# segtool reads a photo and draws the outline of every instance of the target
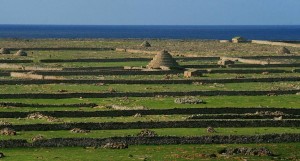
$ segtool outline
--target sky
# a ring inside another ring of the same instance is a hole
[[[1,7],[0,12],[0,24],[52,24],[75,25],[300,25],[300,0],[0,0]]]

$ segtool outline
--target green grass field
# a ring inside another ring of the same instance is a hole
[[[142,129],[103,130],[93,130],[89,133],[72,133],[66,130],[60,131],[30,131],[22,130],[16,131],[17,135],[13,136],[0,135],[0,150],[6,157],[1,160],[65,160],[106,160],[150,161],[171,160],[231,160],[300,160],[300,143],[241,144],[161,145],[129,145],[129,149],[104,149],[100,147],[65,147],[53,148],[49,147],[29,148],[3,148],[1,141],[6,140],[24,139],[30,142],[32,137],[42,134],[46,139],[57,138],[107,138],[117,136],[121,137],[128,136],[136,136]],[[130,40],[80,39],[32,39],[28,40],[0,39],[0,47],[13,48],[61,48],[61,50],[28,50],[28,57],[18,57],[11,55],[0,55],[0,60],[16,59],[25,60],[33,60],[33,63],[10,63],[16,65],[28,67],[59,68],[71,68],[90,67],[113,67],[134,66],[138,67],[147,65],[148,61],[110,62],[75,62],[53,63],[43,63],[39,60],[48,59],[89,59],[152,58],[154,54],[148,54],[142,51],[159,51],[163,49],[169,50],[178,61],[180,65],[198,65],[207,64],[216,65],[218,60],[179,60],[185,57],[191,58],[195,56],[230,56],[234,57],[249,56],[283,56],[276,53],[278,46],[262,45],[247,43],[237,44],[214,41],[186,40],[149,40],[152,46],[151,48],[140,47],[142,40]],[[146,110],[156,109],[199,108],[200,112],[194,114],[201,114],[201,108],[222,108],[226,107],[247,108],[275,108],[279,111],[283,108],[300,109],[300,94],[289,94],[289,95],[267,96],[194,96],[206,102],[202,104],[178,104],[173,101],[178,97],[159,96],[155,97],[143,97],[87,98],[83,96],[79,98],[59,99],[10,99],[0,98],[0,103],[4,104],[0,108],[0,113],[9,112],[19,112],[76,111],[86,112],[93,111],[109,111],[123,113],[107,107],[116,105],[132,109],[142,107]],[[101,93],[108,92],[113,89],[117,92],[163,92],[211,91],[253,91],[276,90],[300,90],[300,81],[282,81],[276,82],[219,83],[167,84],[63,84],[26,84],[0,85],[0,94],[53,93],[59,93],[63,90],[67,93],[86,93],[90,92]],[[282,73],[258,73],[254,74],[222,73],[210,73],[195,77],[185,78],[182,71],[178,74],[160,75],[82,75],[62,76],[66,79],[117,80],[190,80],[209,79],[259,78],[300,77],[300,73],[290,72],[298,67],[230,68],[229,68],[211,68],[215,70],[234,70],[238,69],[247,70],[286,70]],[[252,136],[260,134],[282,134],[286,133],[299,134],[300,130],[299,126],[292,127],[279,127],[215,128],[216,133],[208,133],[206,128],[152,128],[159,136],[199,136],[224,135],[243,135]],[[4,117],[0,118],[0,123],[7,122],[17,125],[69,123],[92,122],[138,122],[161,121],[185,121],[189,115],[183,114],[166,114],[162,115],[144,115],[140,117],[129,116],[117,117],[59,117],[60,122],[49,122],[45,119],[9,118]],[[240,155],[226,156],[218,155],[217,151],[226,147],[268,147],[276,156],[250,156]],[[88,48],[123,48],[141,50],[141,52],[134,53],[128,52],[88,50]],[[48,104],[49,107],[21,107],[6,106],[4,102],[10,102],[32,104]],[[50,107],[52,105],[75,104],[80,103],[96,103],[98,107]],[[299,58],[281,59],[273,59],[285,63],[300,63]],[[293,56],[300,56],[300,48],[287,47],[292,51]],[[23,79],[1,75],[0,80],[21,80]],[[12,70],[23,71],[19,69],[1,68],[0,72],[8,72]],[[216,158],[209,158],[209,154],[217,154]],[[66,50],[62,48],[73,48],[72,50]],[[76,48],[87,48],[78,50]]]
[[[195,136],[218,135],[251,135],[268,134],[279,133],[277,134],[290,133],[300,133],[300,128],[282,128],[266,127],[261,128],[214,128],[217,132],[212,134],[208,134],[205,128],[172,128],[154,129],[150,129],[156,132],[160,136]],[[25,139],[29,141],[35,136],[40,135],[44,136],[46,139],[57,138],[103,138],[116,137],[135,136],[143,129],[126,129],[122,130],[91,130],[90,133],[72,133],[69,131],[26,131],[17,132],[17,136],[0,136],[1,140],[14,139]],[[98,122],[95,119],[94,122]]]
[[[8,149],[4,149],[3,152],[7,154],[6,160],[45,160],[50,161],[55,160],[76,161],[87,160],[91,161],[93,160],[97,160],[116,161],[114,160],[131,161],[147,160],[151,161],[172,160],[184,161],[191,160],[221,160],[225,161],[232,160],[239,160],[246,159],[250,161],[259,160],[259,161],[276,160],[297,160],[300,156],[298,152],[300,149],[300,143],[290,143],[288,144],[253,144],[239,145],[235,144],[223,145],[167,145],[160,146],[154,145],[148,145],[132,146],[127,149],[117,150],[86,148],[24,148]],[[272,150],[278,156],[270,157],[265,157],[245,156],[237,155],[229,157],[225,156],[219,156],[216,158],[211,158],[204,155],[216,154],[218,150],[227,147],[258,147],[256,146],[266,147]]]

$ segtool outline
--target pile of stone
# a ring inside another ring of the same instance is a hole
[[[60,93],[65,93],[69,91],[62,89],[61,89],[57,91]]]
[[[148,129],[144,129],[136,135],[139,137],[154,137],[158,136],[156,132]]]
[[[102,148],[109,149],[124,149],[128,148],[128,144],[123,142],[108,142],[110,143],[106,143],[106,144],[102,146]]]
[[[138,118],[136,117],[141,117],[143,116],[139,113],[137,113],[132,117]]]
[[[61,120],[57,118],[50,116],[44,115],[38,112],[30,114],[27,116],[27,119],[45,119],[49,122],[60,122]]]
[[[105,107],[109,109],[120,110],[145,110],[148,109],[143,106],[139,106],[131,107],[116,105],[109,105],[111,106],[107,106]]]
[[[78,128],[73,128],[75,129],[71,129],[70,132],[73,133],[89,133],[90,131],[91,130],[86,130]]]
[[[256,113],[254,113],[254,115],[267,116],[265,115],[270,116],[282,116],[286,114],[280,111],[273,111],[275,112],[269,111],[256,111]]]
[[[46,138],[42,135],[38,135],[31,138],[32,143],[33,142],[41,140],[45,140]]]
[[[0,120],[0,125],[13,125],[11,123],[4,121]]]
[[[216,130],[212,127],[208,127],[207,130],[208,133],[216,133]]]
[[[258,148],[241,147],[239,148],[226,148],[219,151],[218,153],[224,155],[241,155],[258,156],[274,156],[274,154],[268,149],[264,147]]]
[[[6,128],[4,128],[0,130],[0,135],[4,135],[9,136],[16,135],[16,131],[12,130],[14,129]]]
[[[185,97],[183,98],[176,98],[174,101],[174,103],[179,104],[199,104],[204,103],[204,101],[195,97]]]
[[[277,117],[274,117],[273,120],[278,121],[284,120],[283,119],[283,117],[281,116]]]

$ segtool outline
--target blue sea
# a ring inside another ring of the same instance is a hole
[[[300,40],[300,26],[112,26],[108,25],[104,26],[90,25],[92,26],[74,25],[0,25],[0,38],[24,38],[28,39],[33,38],[140,38],[163,39],[230,39],[235,36],[242,36],[248,39],[269,40],[289,40],[291,41]]]

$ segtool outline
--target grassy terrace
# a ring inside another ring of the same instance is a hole
[[[182,52],[185,54],[208,55],[210,56],[213,55],[231,55],[235,56],[240,54],[253,56],[254,55],[279,55],[276,53],[277,47],[266,45],[245,43],[241,44],[225,43],[220,43],[217,41],[188,40],[154,40],[149,40],[152,46],[151,48],[145,49],[139,46],[144,40],[128,40],[112,39],[110,40],[104,39],[46,39],[17,40],[7,39],[2,39],[0,42],[0,46],[4,46],[8,48],[52,48],[66,47],[87,48],[99,48],[103,47],[122,48],[138,49],[149,50],[159,50],[166,49],[171,51]],[[299,48],[288,47],[294,54],[299,54]]]
[[[16,119],[12,118],[3,118],[0,120],[5,121],[12,123],[14,125],[28,124],[45,123],[54,123],[52,124],[58,123],[62,123],[62,121],[66,123],[79,122],[130,122],[145,121],[143,122],[150,121],[182,121],[186,119],[187,115],[152,115],[150,116],[136,117],[130,116],[132,117],[90,117],[70,118],[59,118],[60,121],[58,122],[49,122],[45,119],[40,119],[36,120],[24,118],[20,118]]]
[[[131,146],[129,149],[117,150],[87,148],[24,148],[4,149],[3,151],[7,156],[6,160],[50,160],[48,161],[59,160],[71,161],[76,160],[93,160],[96,158],[100,158],[104,160],[111,161],[118,160],[131,161],[135,161],[142,160],[146,158],[149,160],[176,160],[180,161],[191,160],[220,160],[224,161],[233,160],[239,160],[242,158],[247,158],[247,160],[256,160],[260,161],[273,160],[277,157],[266,157],[244,156],[239,155],[228,158],[223,156],[219,156],[218,158],[211,158],[203,156],[206,154],[212,154],[225,147],[255,147],[259,146],[268,148],[281,158],[285,160],[290,160],[295,159],[300,157],[300,155],[298,152],[300,149],[300,143],[285,143],[283,144],[245,144],[239,145],[235,144],[223,145],[165,145],[162,146],[148,145]],[[73,155],[75,154],[82,154],[80,155]]]
[[[59,99],[0,99],[1,102],[12,102],[29,103],[52,104],[60,104],[83,103],[94,103],[98,104],[102,108],[79,108],[69,107],[59,108],[53,107],[49,108],[45,107],[41,108],[29,107],[11,108],[7,107],[2,107],[0,111],[58,111],[62,110],[73,111],[88,111],[109,110],[103,106],[110,105],[119,105],[133,108],[137,106],[143,106],[149,109],[160,109],[183,108],[200,108],[211,107],[215,108],[222,107],[267,107],[290,108],[300,108],[299,104],[300,102],[299,95],[282,95],[278,96],[226,96],[196,97],[204,100],[207,104],[177,104],[173,102],[175,98],[171,97],[155,98],[150,97],[140,98],[133,97],[123,98],[87,98],[79,99],[81,98]]]
[[[218,133],[209,134],[206,132],[206,128],[174,128],[152,129],[160,136],[196,136],[217,135],[249,135],[268,134],[279,133],[277,134],[290,133],[300,133],[300,128],[280,128],[266,127],[264,128],[214,128]],[[54,138],[80,138],[84,137],[89,138],[107,138],[115,136],[118,137],[132,136],[136,136],[142,129],[126,129],[122,130],[93,130],[88,133],[72,133],[69,131],[26,131],[17,132],[17,136],[0,136],[0,138],[4,140],[11,139],[25,139],[29,141],[33,137],[39,135],[44,135],[47,139]]]
[[[122,84],[100,85],[70,84],[55,84],[33,85],[2,85],[0,93],[59,93],[59,90],[65,90],[70,93],[91,92],[108,92],[113,89],[117,92],[158,92],[156,91],[165,92],[181,92],[188,91],[211,90],[224,90],[229,91],[242,90],[246,91],[259,90],[285,90],[300,89],[300,82],[275,82],[273,83],[237,83],[219,84],[221,83],[199,85],[187,84],[189,85],[184,84],[178,85],[174,84],[166,84],[148,85],[144,84],[139,85],[139,84],[130,85]]]

